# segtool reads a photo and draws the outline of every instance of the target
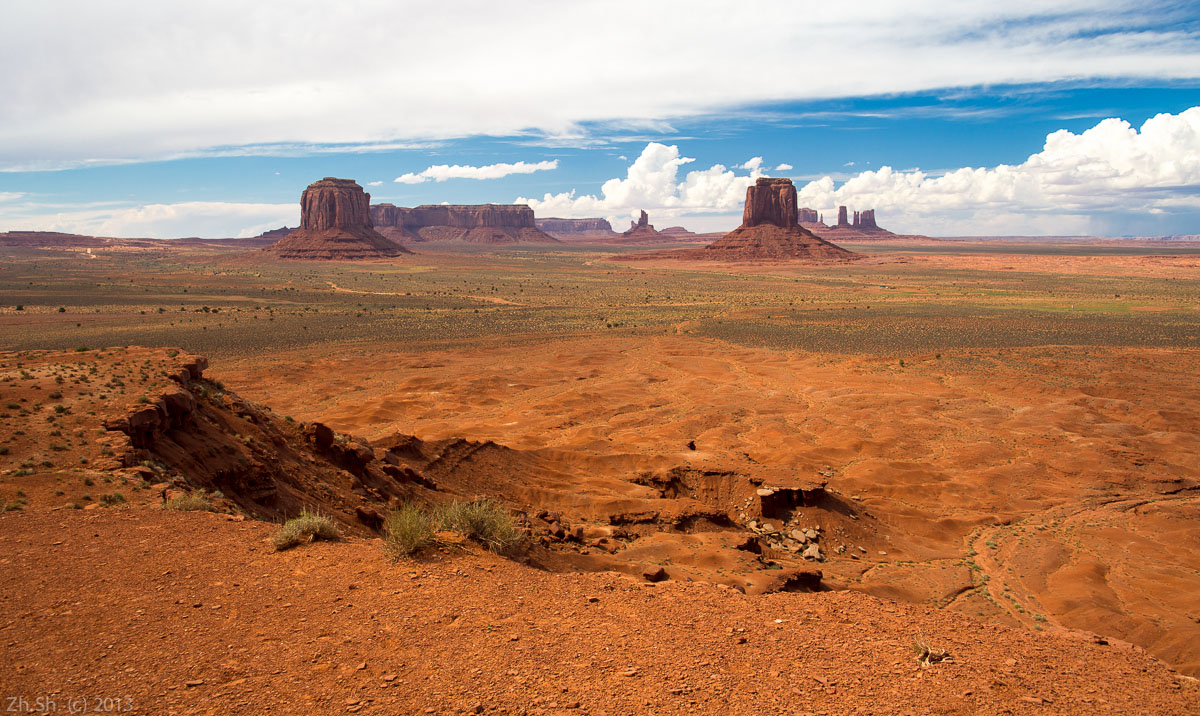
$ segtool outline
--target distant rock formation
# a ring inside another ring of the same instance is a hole
[[[838,207],[838,218],[836,226],[838,228],[850,228],[850,223],[848,222],[847,207],[843,205]]]
[[[854,217],[853,226],[864,231],[874,230],[878,229],[875,219],[875,214],[873,209],[858,211],[854,212]]]
[[[641,209],[639,218],[636,222],[631,220],[630,228],[621,234],[620,243],[656,243],[661,240],[661,236],[654,226],[649,223],[647,212]]]
[[[536,226],[544,232],[556,238],[568,240],[580,238],[611,238],[617,236],[610,223],[605,218],[590,218],[570,219],[550,217],[552,218],[535,219]]]
[[[742,225],[725,236],[697,252],[703,258],[733,261],[752,259],[803,259],[834,260],[855,258],[855,254],[821,239],[799,226],[796,190],[790,178],[758,178],[754,185],[748,187]]]
[[[824,223],[823,216],[811,209],[801,208],[798,215],[802,227],[820,237],[832,241],[868,240],[902,238],[913,238],[913,235],[898,235],[878,226],[874,209],[855,211],[848,217],[847,206],[841,206],[838,213],[840,221],[832,227]]]
[[[381,233],[392,238],[431,242],[460,242],[490,244],[537,243],[558,243],[557,239],[547,234],[536,226],[533,210],[527,205],[423,205],[410,208],[384,203],[370,207],[370,216]]]
[[[340,260],[387,257],[411,252],[373,230],[369,207],[369,195],[353,180],[327,177],[308,186],[301,196],[302,219],[301,228],[288,234],[265,249],[283,258]]]

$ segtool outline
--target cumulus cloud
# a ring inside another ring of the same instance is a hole
[[[1016,0],[1004,3],[882,2],[819,5],[748,0],[740,4],[603,0],[554,3],[414,3],[346,2],[336,14],[316,0],[259,0],[251,13],[240,0],[214,0],[193,4],[64,0],[6,3],[0,28],[0,66],[21,68],[0,74],[0,167],[64,167],[212,153],[278,153],[281,147],[312,153],[326,146],[371,148],[474,135],[577,136],[586,123],[653,128],[671,120],[763,103],[936,90],[942,88],[1087,79],[1188,80],[1200,77],[1200,40],[1179,17],[1179,4],[1148,4],[1134,0]],[[763,72],[762,67],[805,67],[805,72]],[[850,37],[855,47],[851,62],[843,52]],[[448,36],[457,38],[452,52],[444,51]]]
[[[0,221],[6,230],[57,231],[89,235],[132,238],[178,238],[198,236],[208,238],[249,237],[280,226],[299,226],[299,203],[277,204],[217,202],[184,202],[171,204],[150,204],[134,206],[104,205],[56,211],[51,207],[28,203],[0,211]]]
[[[373,187],[383,186],[383,181],[370,181],[372,182],[367,182],[367,185]]]
[[[746,187],[763,174],[760,168],[762,160],[757,157],[738,167],[754,166],[748,175],[740,175],[720,163],[704,169],[687,172],[683,179],[679,178],[680,168],[696,160],[682,156],[677,146],[650,142],[629,167],[624,178],[613,178],[604,182],[599,195],[577,195],[575,191],[553,194],[547,193],[540,199],[519,197],[513,202],[529,204],[538,215],[571,217],[602,216],[610,218],[629,215],[643,209],[657,217],[673,218],[688,214],[738,211],[744,201]]]
[[[1138,130],[1120,118],[1105,119],[1079,135],[1063,129],[1047,135],[1043,149],[1019,164],[990,167],[966,167],[934,174],[918,170],[898,171],[886,166],[857,174],[838,186],[828,175],[799,188],[799,204],[825,211],[828,216],[838,205],[877,209],[878,223],[894,230],[939,234],[987,235],[1025,233],[1076,234],[1105,233],[1114,214],[1151,213],[1200,209],[1200,106],[1175,114],[1160,114],[1147,120]]]
[[[775,171],[779,172],[790,171],[794,168],[792,165],[785,163],[781,163],[775,167]]]
[[[449,179],[463,178],[480,180],[487,179],[495,179],[516,174],[531,174],[535,172],[553,170],[558,168],[558,159],[531,163],[520,161],[514,163],[499,163],[482,166],[458,165],[433,165],[418,173],[407,173],[394,179],[394,182],[406,184],[417,184],[429,181],[443,182]]]
[[[750,159],[734,168],[739,168],[751,171],[755,171],[760,170],[763,164],[763,159],[761,156],[757,156]]]
[[[1138,128],[1119,118],[1104,119],[1079,135],[1064,129],[1047,135],[1043,148],[1019,164],[960,168],[947,171],[897,170],[886,166],[848,176],[841,184],[829,174],[797,188],[799,204],[835,217],[839,204],[855,209],[875,208],[879,224],[896,231],[940,235],[1096,234],[1113,233],[1117,218],[1200,211],[1200,106],[1175,114],[1158,114]],[[681,168],[695,160],[681,155],[678,146],[650,142],[628,169],[625,177],[604,181],[599,194],[547,193],[540,199],[519,197],[515,203],[529,203],[539,216],[602,216],[612,220],[645,209],[654,217],[684,220],[686,225],[704,230],[729,229],[736,225],[747,186],[763,174],[758,156],[736,168],[754,167],[744,176],[720,164],[680,176]]]

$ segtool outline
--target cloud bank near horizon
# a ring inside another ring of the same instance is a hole
[[[947,171],[897,170],[887,166],[853,174],[840,184],[827,175],[797,186],[799,205],[817,209],[831,219],[838,205],[876,210],[879,224],[896,232],[936,235],[1113,234],[1109,218],[1119,215],[1200,211],[1200,106],[1175,114],[1158,114],[1136,128],[1120,118],[1108,118],[1077,134],[1063,129],[1047,135],[1042,149],[1019,164],[960,168]],[[729,230],[738,224],[747,186],[764,174],[765,159],[758,155],[731,168],[721,164],[685,171],[696,160],[683,155],[679,147],[650,141],[621,176],[603,182],[598,193],[560,192],[537,198],[517,197],[513,203],[528,203],[538,216],[604,217],[616,223],[645,209],[654,221],[680,223],[699,231]],[[6,229],[55,231],[124,237],[251,236],[283,225],[296,226],[299,218],[298,203],[189,202],[64,208],[39,204],[34,197],[18,192],[0,193]],[[464,167],[482,173],[507,171],[485,167]]]
[[[458,165],[433,165],[420,172],[404,174],[394,179],[395,183],[410,184],[417,184],[429,181],[443,182],[455,178],[482,180],[495,179],[517,174],[530,174],[540,171],[547,171],[557,169],[558,159],[531,163],[520,161],[513,163],[498,163],[482,166]]]
[[[959,168],[945,172],[899,171],[887,166],[855,174],[839,185],[827,175],[797,187],[799,205],[823,211],[829,219],[840,205],[876,209],[880,224],[897,232],[938,235],[1103,234],[1109,230],[1105,214],[1139,212],[1151,214],[1200,209],[1200,106],[1175,114],[1158,114],[1136,128],[1120,118],[1104,119],[1079,135],[1063,129],[1047,135],[1043,149],[1017,165]],[[762,174],[763,158],[758,156],[736,167],[751,171],[742,176],[720,164],[690,172],[680,181],[678,168],[694,160],[680,155],[679,147],[650,142],[623,177],[604,181],[600,194],[546,193],[541,199],[518,197],[514,203],[529,203],[540,216],[620,218],[643,210],[670,220],[689,217],[703,230],[731,229],[736,224],[747,186]]]
[[[57,169],[189,156],[214,156],[380,150],[453,137],[525,135],[535,142],[604,142],[595,132],[663,126],[664,121],[780,102],[930,91],[974,86],[1090,80],[1200,80],[1200,38],[1181,6],[1148,7],[1133,0],[1015,0],[1007,3],[875,2],[829,6],[749,0],[745,2],[594,0],[569,3],[345,3],[334,13],[317,0],[262,0],[249,9],[235,0],[215,0],[183,8],[173,3],[63,1],[51,3],[10,3],[0,24],[0,63],[22,70],[0,74],[0,170]],[[847,59],[843,43],[852,36],[856,51]],[[796,72],[762,71],[767,66],[804,68]]]

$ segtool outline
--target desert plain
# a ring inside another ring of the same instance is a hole
[[[57,699],[108,693],[134,713],[726,713],[1197,713],[1200,691],[1200,246],[1157,242],[916,241],[840,242],[863,257],[842,263],[638,260],[639,249],[578,245],[418,248],[416,254],[364,261],[287,261],[237,242],[111,242],[100,246],[0,246],[0,634],[1,692]],[[532,544],[512,560],[469,545],[394,562],[381,551],[375,519],[401,498],[428,499],[437,492],[464,499],[485,496],[520,514]],[[275,553],[270,533],[303,505],[334,514],[345,538]],[[312,453],[314,424],[415,484],[393,494],[378,469]],[[216,512],[162,510],[169,493],[207,494]],[[158,403],[171,422],[139,436],[129,417]],[[246,474],[280,476],[269,508]],[[204,449],[213,463],[191,471]]]

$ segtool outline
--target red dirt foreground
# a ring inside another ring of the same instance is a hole
[[[60,705],[108,698],[137,714],[521,713],[652,714],[730,713],[767,714],[1195,714],[1200,707],[1200,689],[1137,648],[1076,636],[1013,630],[922,607],[887,602],[861,593],[781,594],[752,597],[707,583],[651,583],[612,573],[562,575],[535,570],[486,553],[460,552],[417,563],[387,561],[375,540],[351,539],[276,553],[268,542],[274,525],[223,515],[141,508],[63,512],[39,509],[0,515],[0,657],[5,665],[0,690],[6,699],[47,699]],[[917,651],[928,647],[936,655],[923,666]]]
[[[1200,708],[1200,687],[1134,645],[1048,624],[1025,631],[925,605],[903,604],[836,588],[805,555],[849,539],[875,545],[882,524],[814,479],[785,478],[760,468],[688,469],[660,456],[639,467],[634,456],[510,447],[452,437],[430,440],[393,432],[369,442],[315,422],[299,423],[249,401],[204,374],[208,361],[179,351],[133,347],[93,350],[0,352],[5,431],[0,440],[0,697],[17,712],[119,711],[139,714],[576,713],[1195,714]],[[462,543],[452,551],[429,551],[417,561],[391,562],[378,539],[382,516],[405,502],[427,505],[487,494],[511,511],[524,543],[507,560]],[[280,521],[307,509],[335,520],[343,538],[277,553],[270,540]],[[192,500],[208,511],[178,511],[179,500]],[[761,525],[767,516],[791,535]]]

